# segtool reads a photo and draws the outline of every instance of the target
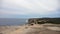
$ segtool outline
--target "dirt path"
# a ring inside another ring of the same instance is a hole
[[[9,31],[8,33],[8,31],[3,34],[38,34],[40,31],[40,27],[34,26],[29,26],[27,27],[23,26],[18,29],[13,31]]]

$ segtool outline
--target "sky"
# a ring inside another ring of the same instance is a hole
[[[60,17],[60,6],[59,2],[60,2],[59,0],[0,0],[0,18],[35,18],[48,17],[54,17],[52,18],[56,17]]]

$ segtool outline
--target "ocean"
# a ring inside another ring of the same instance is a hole
[[[0,25],[20,25],[25,24],[27,19],[23,19],[17,18],[0,18]]]

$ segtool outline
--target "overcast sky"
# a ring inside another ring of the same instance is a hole
[[[60,8],[58,0],[0,0],[0,18],[32,18],[45,17],[60,17],[60,13],[59,6]]]

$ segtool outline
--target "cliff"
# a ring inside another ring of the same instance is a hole
[[[32,24],[32,23],[36,24],[40,24],[49,23],[56,24],[60,24],[60,18],[31,18],[29,19],[28,20],[28,24]]]

